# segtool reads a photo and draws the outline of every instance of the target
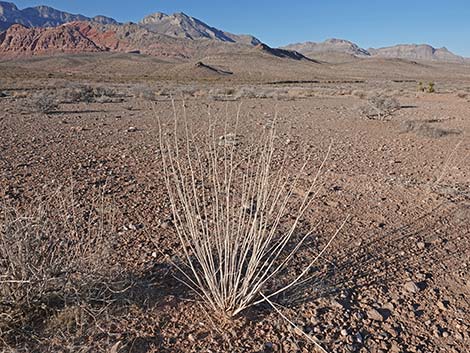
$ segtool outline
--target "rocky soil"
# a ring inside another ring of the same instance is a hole
[[[245,312],[233,321],[225,321],[211,315],[191,292],[172,276],[178,274],[168,261],[179,248],[163,183],[159,151],[157,115],[167,125],[174,114],[168,96],[160,95],[154,105],[140,95],[134,95],[134,83],[109,87],[121,94],[108,101],[84,103],[61,103],[56,111],[45,114],[33,110],[34,94],[42,91],[55,96],[62,92],[60,81],[37,81],[20,75],[0,87],[5,96],[0,99],[0,203],[21,208],[37,198],[73,181],[80,202],[85,204],[94,190],[105,187],[117,213],[116,234],[109,234],[115,245],[112,258],[131,279],[127,289],[115,294],[106,305],[92,304],[55,309],[4,332],[0,340],[0,350],[62,352],[313,352],[316,348],[299,331],[315,337],[328,352],[439,352],[466,353],[470,343],[470,104],[464,94],[446,93],[427,94],[415,92],[414,83],[394,83],[402,108],[388,120],[378,121],[361,117],[358,108],[366,103],[357,90],[374,91],[389,85],[383,82],[350,84],[350,89],[340,93],[313,83],[306,87],[316,93],[303,97],[298,95],[306,86],[291,84],[284,88],[297,94],[260,98],[242,97],[237,153],[248,154],[253,142],[277,115],[277,146],[289,152],[292,171],[302,163],[305,150],[319,157],[310,166],[310,179],[331,146],[331,150],[321,176],[322,188],[304,219],[305,224],[320,224],[282,279],[286,280],[298,274],[349,215],[349,221],[305,282],[274,300],[282,313],[297,325],[294,329],[268,305],[260,305]],[[238,102],[206,95],[199,97],[193,92],[186,100],[188,119],[196,126],[204,126],[208,108],[221,119],[235,116]],[[176,104],[180,116],[183,102],[178,98]],[[180,98],[186,89],[175,84]],[[272,86],[258,86],[257,90],[269,90]]]

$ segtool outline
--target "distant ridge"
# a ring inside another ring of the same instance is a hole
[[[173,37],[183,38],[195,40],[208,39],[226,42],[239,43],[251,45],[257,45],[261,43],[258,39],[250,35],[237,35],[214,28],[195,18],[182,13],[177,13],[169,15],[159,12],[148,16],[147,16],[138,23],[140,25],[153,32],[167,35]]]
[[[96,16],[92,18],[77,14],[77,15],[57,10],[51,7],[45,6],[39,6],[26,8],[22,10],[18,9],[14,3],[0,1],[0,30],[4,30],[14,24],[20,24],[27,27],[55,27],[68,22],[77,21],[91,21],[103,24],[117,24],[118,22],[111,18],[104,16]]]
[[[451,52],[446,48],[435,48],[427,44],[403,44],[376,49],[372,48],[368,50],[372,56],[388,58],[397,58],[409,60],[441,61],[446,62],[464,62],[468,60]]]
[[[317,53],[323,53],[327,52],[338,53],[344,53],[361,57],[362,56],[370,56],[370,53],[365,49],[361,48],[356,44],[352,42],[342,39],[338,39],[332,38],[333,39],[328,39],[323,42],[308,42],[292,44],[283,47],[284,49],[293,50],[297,51],[305,55],[313,55]]]
[[[397,59],[431,61],[450,62],[462,63],[470,60],[451,52],[446,48],[435,48],[427,44],[404,44],[381,48],[376,48],[365,49],[350,41],[342,39],[329,39],[323,42],[308,42],[292,44],[288,45],[282,48],[297,51],[308,57],[314,57],[319,54],[329,54],[333,55],[338,53],[352,55],[359,58],[370,57],[393,58]]]

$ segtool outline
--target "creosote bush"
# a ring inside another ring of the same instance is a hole
[[[287,268],[311,232],[306,232],[300,236],[296,232],[317,191],[319,171],[306,187],[301,181],[307,162],[292,174],[288,168],[285,158],[279,158],[274,129],[266,130],[259,136],[259,142],[250,147],[250,154],[246,157],[238,152],[239,144],[220,143],[220,135],[229,136],[228,127],[217,130],[215,121],[209,123],[210,128],[203,133],[197,134],[191,131],[186,117],[181,124],[176,117],[170,132],[164,131],[160,120],[160,146],[162,153],[164,175],[173,217],[173,222],[182,248],[180,262],[174,260],[174,264],[182,273],[181,281],[194,290],[213,312],[229,318],[235,316],[244,310],[292,287],[305,276],[326,248],[306,266],[297,277],[286,283],[281,280],[281,272]],[[305,187],[300,196],[301,184]],[[182,137],[177,136],[180,131],[184,132]]]
[[[361,107],[360,111],[362,115],[370,119],[384,120],[390,117],[397,111],[402,107],[396,98],[382,95],[374,95],[367,100],[367,104]]]
[[[81,103],[79,102],[90,103],[96,102],[103,103],[109,103],[115,101],[114,97],[118,96],[115,90],[106,87],[98,86],[94,87],[89,85],[75,85],[66,89],[63,94],[63,101],[66,103]]]
[[[46,92],[36,94],[33,98],[32,105],[32,109],[35,111],[46,114],[51,113],[57,110],[59,106],[58,102],[56,98],[53,94]]]

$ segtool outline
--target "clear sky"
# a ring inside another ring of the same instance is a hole
[[[100,14],[112,17],[122,22],[131,21],[136,22],[146,15],[158,11],[167,13],[184,12],[205,22],[214,27],[234,33],[251,33],[270,46],[279,46],[295,42],[312,41],[321,41],[328,38],[340,38],[350,40],[365,48],[407,43],[427,43],[437,47],[444,46],[458,54],[470,57],[470,0],[238,0],[89,0],[10,0],[20,8],[42,4],[51,6],[64,11],[92,16]]]

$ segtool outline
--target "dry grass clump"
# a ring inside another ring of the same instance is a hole
[[[325,249],[307,265],[299,275],[288,283],[282,283],[280,273],[285,270],[311,232],[300,235],[296,233],[306,211],[310,206],[318,187],[317,183],[319,171],[305,188],[305,181],[301,179],[308,162],[294,173],[288,169],[286,158],[280,157],[275,145],[275,129],[262,132],[257,143],[250,147],[248,156],[241,155],[236,144],[220,143],[219,135],[228,136],[228,130],[236,130],[236,124],[229,129],[227,121],[218,133],[215,121],[209,123],[210,128],[204,133],[195,134],[188,125],[187,118],[181,124],[176,117],[172,132],[164,132],[160,124],[160,140],[165,180],[173,216],[173,222],[182,247],[181,262],[175,264],[183,276],[182,281],[196,292],[212,311],[225,317],[233,317],[244,310],[286,290],[294,285],[305,275],[319,258]],[[184,132],[180,140],[177,136],[179,130]]]
[[[367,104],[361,107],[360,111],[362,115],[370,119],[384,120],[390,117],[397,111],[402,107],[396,98],[383,95],[374,95],[367,100]]]
[[[107,204],[102,196],[97,197],[95,201],[86,205],[75,202],[73,192],[66,190],[60,190],[45,198],[40,199],[27,209],[22,209],[1,205],[0,225],[0,307],[3,314],[0,317],[0,340],[13,342],[23,335],[21,328],[26,325],[34,327],[38,316],[42,318],[40,322],[44,321],[45,316],[71,306],[78,306],[105,301],[109,291],[113,269],[110,258],[114,228],[113,222],[114,212]]]

